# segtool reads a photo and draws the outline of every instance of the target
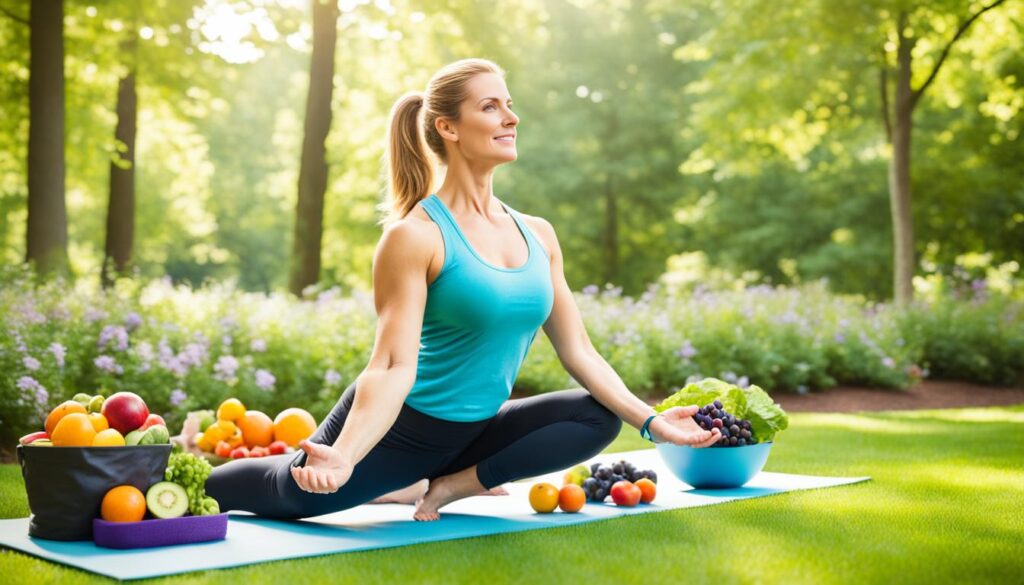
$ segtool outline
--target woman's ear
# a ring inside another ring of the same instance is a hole
[[[452,124],[446,119],[442,117],[438,117],[435,121],[435,128],[439,134],[444,139],[449,140],[454,142],[458,142],[458,136]]]

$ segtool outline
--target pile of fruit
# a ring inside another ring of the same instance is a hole
[[[28,434],[19,440],[21,445],[71,447],[107,447],[164,444],[169,443],[169,433],[164,419],[156,414],[151,414],[144,400],[133,392],[118,392],[107,398],[101,395],[76,394],[73,398],[55,407],[46,418],[43,431]]]
[[[631,463],[622,459],[610,466],[597,462],[588,467],[581,464],[568,471],[563,478],[564,484],[561,490],[549,483],[539,483],[532,486],[529,495],[530,503],[536,512],[549,513],[558,508],[565,512],[578,512],[586,501],[603,502],[610,496],[615,504],[620,506],[631,507],[641,503],[649,503],[655,500],[657,476],[653,470],[639,470]]]
[[[712,403],[704,406],[693,416],[693,420],[703,429],[708,430],[718,428],[722,437],[711,447],[726,447],[752,445],[758,442],[757,438],[753,436],[750,419],[739,419],[725,409],[718,399]]]
[[[148,511],[153,518],[160,519],[177,518],[189,513],[194,516],[215,515],[220,513],[219,505],[216,500],[205,495],[205,482],[212,470],[210,463],[189,453],[172,453],[164,474],[165,479],[149,487],[145,494],[133,485],[120,485],[111,489],[104,495],[101,505],[101,518],[109,522],[136,522],[144,520]]]
[[[193,438],[193,442],[202,452],[214,454],[218,457],[233,459],[283,454],[294,451],[294,447],[302,440],[312,435],[318,425],[310,413],[300,408],[288,408],[280,412],[272,421],[267,414],[257,410],[247,410],[238,398],[229,398],[220,405],[215,414],[213,410],[195,412],[200,418],[199,431]]]

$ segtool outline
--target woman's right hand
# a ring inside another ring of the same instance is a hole
[[[350,478],[354,468],[339,451],[329,446],[304,440],[298,445],[307,453],[305,467],[291,467],[292,475],[300,489],[312,493],[327,494],[334,493],[344,485]]]

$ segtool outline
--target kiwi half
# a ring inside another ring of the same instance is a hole
[[[154,517],[163,519],[180,517],[184,515],[188,509],[188,497],[184,488],[174,482],[163,481],[152,485],[147,491],[146,496],[147,508]]]

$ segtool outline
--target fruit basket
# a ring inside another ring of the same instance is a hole
[[[164,519],[148,519],[136,522],[109,522],[99,518],[93,519],[93,538],[97,546],[116,549],[145,548],[222,540],[226,538],[228,519],[228,513],[202,516],[186,516]]]
[[[92,536],[92,519],[98,515],[103,495],[114,486],[126,484],[142,489],[163,479],[171,449],[171,444],[137,446],[129,448],[105,447],[66,447],[19,445],[16,451],[25,483],[29,507],[32,514],[29,526],[29,536],[55,540],[89,540]]]

